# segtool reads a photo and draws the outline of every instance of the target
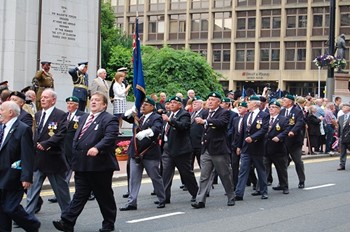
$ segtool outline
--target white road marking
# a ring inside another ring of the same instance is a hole
[[[155,216],[145,218],[137,219],[129,221],[126,221],[126,223],[137,223],[139,222],[153,220],[158,219],[166,217],[174,216],[182,214],[185,214],[185,212],[176,212],[172,213],[166,214]]]
[[[333,186],[336,184],[324,184],[326,185],[321,185],[312,187],[304,188],[304,190],[311,190],[321,188]]]

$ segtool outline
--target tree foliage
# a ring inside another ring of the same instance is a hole
[[[168,96],[173,95],[179,92],[186,96],[188,89],[194,89],[197,95],[204,97],[211,91],[217,91],[223,93],[222,87],[219,83],[218,80],[221,74],[217,73],[213,69],[201,55],[195,52],[188,50],[175,50],[168,47],[164,47],[160,49],[150,46],[142,46],[142,58],[144,75],[147,95],[153,93],[166,92]],[[132,50],[121,46],[117,46],[112,49],[110,61],[108,65],[110,72],[115,71],[117,67],[123,66],[127,66],[130,71],[128,77],[129,84],[130,82],[131,84],[133,75],[131,63]]]

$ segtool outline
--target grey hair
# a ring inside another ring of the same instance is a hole
[[[4,105],[8,107],[8,109],[13,111],[14,112],[14,116],[17,117],[20,113],[20,107],[13,101],[7,101],[2,103],[2,108]]]
[[[54,99],[57,99],[57,94],[52,88],[48,88],[43,91],[44,92],[49,92]]]
[[[101,73],[106,72],[106,70],[102,68],[101,68],[97,70],[97,75],[98,77]]]

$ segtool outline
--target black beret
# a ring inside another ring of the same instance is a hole
[[[21,92],[17,91],[13,91],[12,93],[11,91],[10,98],[12,96],[16,96],[24,100],[25,102],[25,95]]]

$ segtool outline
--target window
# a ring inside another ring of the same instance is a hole
[[[286,35],[289,36],[306,36],[307,22],[307,10],[306,8],[302,8],[300,9],[288,9],[286,10],[287,16],[287,24]]]
[[[229,70],[230,68],[230,57],[231,53],[230,48],[230,44],[213,44],[213,58],[212,65],[214,69],[219,70]]]
[[[254,68],[254,61],[255,53],[254,51],[255,47],[254,43],[237,43],[236,45],[235,64],[235,69],[248,70],[253,70]]]
[[[191,9],[209,9],[209,0],[192,0],[191,5]]]
[[[280,45],[277,41],[276,43],[260,43],[260,59],[259,68],[262,69],[273,70],[277,70],[279,69],[280,53]]]
[[[185,48],[185,44],[170,44],[169,46],[174,49],[177,50],[181,50]]]
[[[313,13],[313,20],[312,35],[315,36],[328,36],[329,32],[329,7],[316,7],[312,9]]]
[[[128,32],[130,35],[134,34],[135,30],[135,27],[136,17],[128,17]],[[142,21],[143,19],[143,17],[139,17],[139,30],[140,38],[142,41],[143,27],[144,22]]]
[[[165,0],[150,0],[149,9],[151,11],[156,11],[154,12],[163,11],[165,10]]]
[[[281,20],[281,11],[279,10],[262,10],[261,13],[261,37],[278,37],[280,36]]]
[[[232,16],[231,12],[222,12],[220,13],[214,13],[214,38],[231,38],[232,24]]]
[[[169,40],[172,40],[185,39],[186,23],[186,15],[184,14],[179,14],[174,15],[170,15],[170,21],[169,36]]]
[[[309,1],[307,0],[287,0],[287,4],[291,4],[302,3],[306,3]]]
[[[305,69],[306,51],[306,42],[286,42],[285,61],[285,70],[290,69],[288,70],[297,69]]]
[[[115,7],[115,12],[118,13],[123,13],[124,11],[125,4],[125,0],[115,0],[111,2],[111,6],[114,7]]]
[[[225,8],[230,7],[231,9],[232,5],[232,0],[214,0],[214,8]]]
[[[343,34],[347,35],[350,34],[350,6],[341,6],[340,9],[340,33]]]
[[[197,52],[203,56],[203,58],[204,56],[206,60],[207,56],[207,44],[193,44],[191,45],[190,46],[191,50],[195,52]]]
[[[262,0],[262,4],[263,6],[266,5],[274,5],[279,4],[277,5],[281,4],[281,0]]]
[[[123,27],[124,29],[124,18],[122,17],[117,17],[115,23],[117,28],[122,29],[120,30],[124,31]]]
[[[237,6],[256,6],[256,1],[258,0],[236,0],[237,2]]]
[[[170,8],[171,10],[186,9],[187,5],[186,7],[187,3],[187,0],[170,0]]]
[[[243,11],[241,12],[237,12],[237,26],[236,37],[239,38],[250,38],[255,37],[255,33],[256,27],[255,29],[256,21],[256,12],[254,11]]]
[[[144,10],[144,0],[130,0],[129,11],[132,12],[143,12]]]
[[[164,15],[159,15],[157,16],[149,16],[148,31],[148,40],[163,40],[164,38]]]
[[[191,39],[208,39],[208,14],[206,13],[202,13],[204,14],[192,14],[191,25]]]

